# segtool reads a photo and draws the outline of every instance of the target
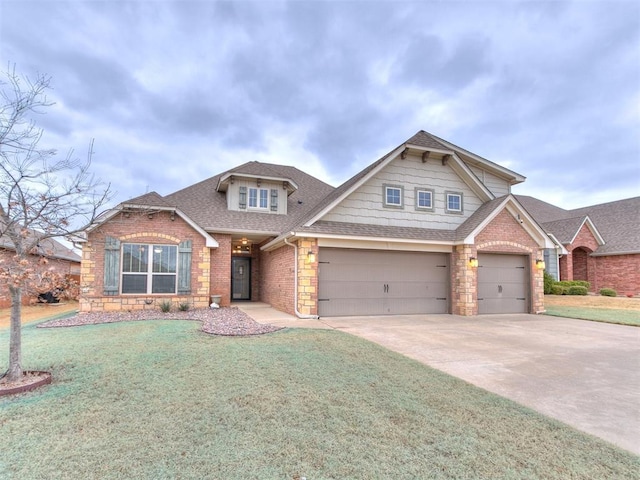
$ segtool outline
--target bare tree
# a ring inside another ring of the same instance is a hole
[[[20,380],[23,375],[21,360],[21,310],[23,294],[35,285],[44,280],[50,286],[59,280],[47,269],[45,258],[35,264],[30,260],[33,254],[46,255],[41,246],[47,238],[73,235],[92,223],[106,205],[111,195],[110,186],[96,179],[90,172],[93,142],[90,146],[87,159],[83,161],[73,157],[73,151],[62,159],[58,159],[55,150],[38,148],[43,132],[32,118],[54,104],[45,97],[50,85],[50,77],[39,74],[34,81],[17,75],[14,67],[8,69],[0,84],[0,235],[15,253],[11,260],[0,265],[0,281],[6,281],[11,295],[11,317],[8,382]]]

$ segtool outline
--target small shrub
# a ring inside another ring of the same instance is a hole
[[[555,283],[556,285],[560,285],[564,287],[581,286],[585,287],[588,289],[590,288],[590,284],[588,281],[578,280],[568,281],[564,280],[566,281],[560,281]]]
[[[551,294],[552,292],[552,288],[555,282],[555,280],[552,275],[545,271],[544,272],[544,294]]]
[[[578,285],[575,285],[568,288],[567,293],[569,295],[587,295],[588,291],[587,287]]]
[[[181,302],[178,307],[179,311],[188,311],[190,307],[190,304],[187,302]]]
[[[551,288],[551,294],[556,295],[561,295],[565,294],[565,289],[563,286],[556,284],[554,284]]]
[[[617,292],[613,289],[608,288],[604,288],[599,291],[600,295],[605,296],[611,297],[615,297],[617,296]]]
[[[170,312],[171,308],[172,305],[170,301],[166,300],[165,300],[161,302],[160,302],[159,306],[161,310],[163,313],[167,313]]]

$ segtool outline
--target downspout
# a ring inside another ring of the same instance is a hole
[[[293,244],[288,241],[287,238],[284,238],[284,243],[290,246],[294,247],[294,311],[296,316],[301,319],[312,319],[316,320],[320,317],[316,315],[309,315],[303,314],[298,311],[298,248],[297,244]]]

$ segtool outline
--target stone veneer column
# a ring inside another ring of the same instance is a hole
[[[318,251],[317,240],[313,238],[303,238],[298,241],[298,257],[297,261],[298,275],[298,297],[296,300],[299,312],[304,315],[317,315],[317,292],[318,278],[317,274],[318,270]],[[309,262],[308,252],[313,252],[315,258],[313,262]]]
[[[95,254],[95,249],[90,242],[87,242],[82,245],[81,273],[80,280],[79,311],[82,312],[89,312],[92,308],[91,302],[88,297],[96,295],[96,285],[95,287],[96,275],[95,273],[96,263],[94,258]]]
[[[541,313],[545,311],[544,304],[544,270],[536,268],[536,261],[539,259],[544,260],[544,249],[538,249],[536,257],[531,259],[531,271],[533,272],[531,276],[532,286],[531,313]]]
[[[452,314],[467,316],[477,315],[478,310],[477,303],[477,268],[469,266],[469,258],[478,256],[473,245],[459,245],[455,247],[452,256],[451,274],[452,280]]]

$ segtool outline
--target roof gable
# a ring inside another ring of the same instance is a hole
[[[513,216],[520,224],[530,237],[534,239],[541,248],[554,248],[555,246],[544,230],[528,212],[524,208],[513,195],[508,195],[494,199],[484,204],[456,230],[456,243],[471,244],[475,243],[475,236],[482,232],[487,225],[501,212],[505,210]]]
[[[350,195],[369,181],[392,162],[405,159],[409,153],[416,153],[422,156],[422,162],[440,162],[449,166],[483,203],[495,198],[489,190],[460,158],[455,151],[444,145],[440,140],[424,131],[420,131],[411,138],[364,169],[342,184],[330,195],[313,210],[303,226],[309,226],[320,220],[334,209]],[[440,158],[438,159],[429,158],[430,152],[436,152]]]
[[[600,245],[593,255],[612,255],[640,253],[640,196],[571,210],[566,210],[552,205],[532,197],[524,196],[517,196],[530,213],[540,222],[544,225],[545,229],[555,237],[563,244],[571,244],[585,221]]]

